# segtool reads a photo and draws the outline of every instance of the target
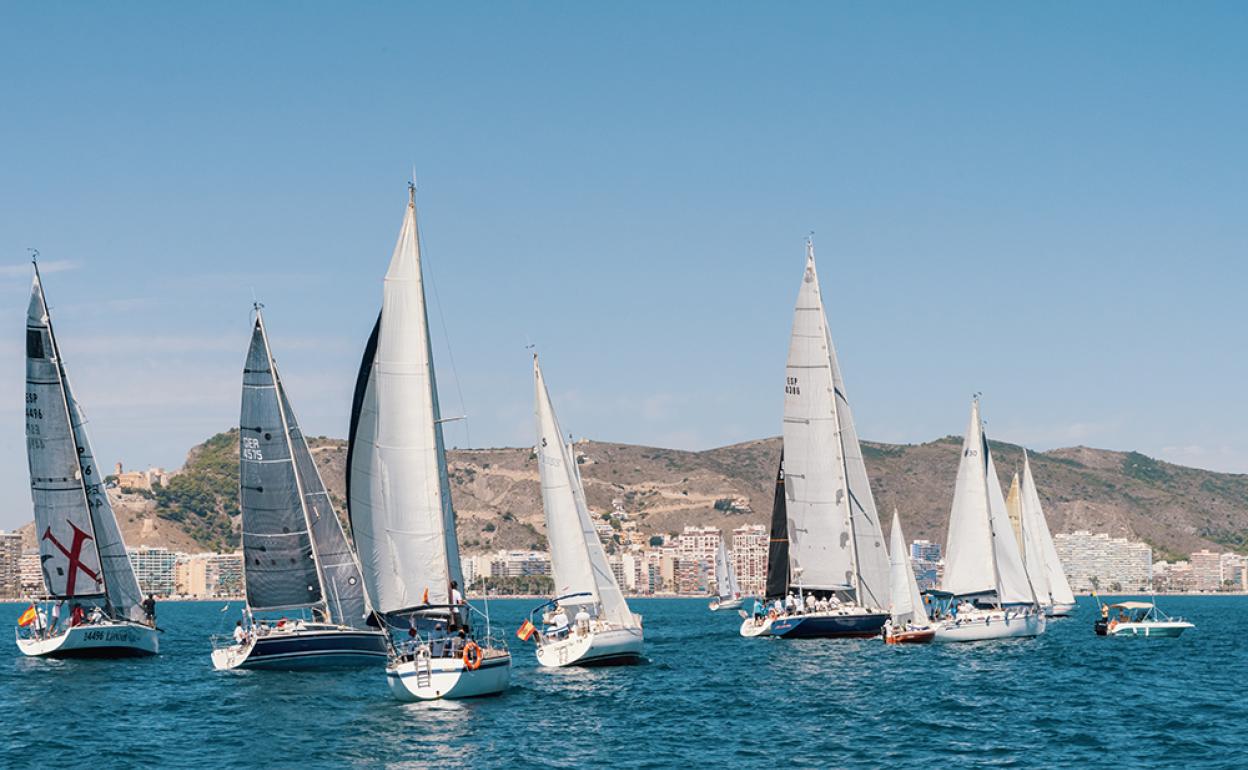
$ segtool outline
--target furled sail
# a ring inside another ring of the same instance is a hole
[[[784,478],[784,458],[782,450],[777,472],[769,537],[767,572],[765,590],[765,599],[772,600],[785,596],[788,590],[790,565],[785,485]]]
[[[275,610],[308,607],[321,604],[323,597],[303,504],[303,489],[297,473],[278,390],[278,381],[264,332],[262,319],[257,315],[244,369],[239,438],[240,499],[245,580],[248,605],[254,610]]]
[[[1027,568],[1039,597],[1044,604],[1073,604],[1075,599],[1057,552],[1043,512],[1037,488],[1030,468],[1029,459],[1025,452],[1022,488],[1022,509],[1029,540],[1035,541],[1036,559],[1028,552]]]
[[[611,569],[586,504],[580,478],[569,446],[565,444],[536,354],[533,359],[538,443],[537,447],[543,504],[551,552],[552,574],[557,595],[586,593],[590,596],[566,599],[565,604],[587,603],[600,605],[604,617],[622,626],[634,626],[635,622]]]
[[[424,604],[443,605],[450,603],[450,582],[463,583],[445,456],[422,276],[414,199],[409,201],[397,243],[385,278],[381,315],[361,365],[351,419],[348,482],[349,515],[368,595],[375,610],[389,614]]]
[[[892,622],[896,625],[911,623],[920,626],[928,624],[928,618],[922,597],[919,591],[903,533],[901,527],[898,513],[894,511],[890,543],[890,611]]]
[[[806,268],[796,304],[787,363],[783,430],[786,464],[786,487],[792,582],[809,589],[853,591],[862,606],[883,607],[888,603],[888,555],[830,333],[818,281],[812,245],[808,241]]]

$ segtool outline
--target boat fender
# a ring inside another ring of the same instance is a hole
[[[482,655],[479,647],[474,641],[468,641],[464,648],[462,656],[463,663],[468,670],[476,671],[480,666],[482,661]]]

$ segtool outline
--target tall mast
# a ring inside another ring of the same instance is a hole
[[[979,399],[977,395],[974,400],[976,420],[980,431],[981,447],[981,464],[983,468],[985,482],[984,486],[985,506],[990,536],[990,544],[996,592],[996,601],[998,609],[1002,607],[1001,598],[1001,579],[996,548],[996,540],[997,536],[993,524],[991,501],[988,484],[998,482],[989,476],[989,448],[986,434],[983,429],[983,423],[979,413]]]
[[[53,354],[56,363],[55,368],[62,405],[66,418],[66,425],[76,448],[78,448],[77,439],[74,435],[73,416],[69,403],[70,397],[66,383],[67,378],[52,321],[37,262],[37,250],[32,257],[35,275]],[[102,593],[105,598],[105,604],[111,607],[111,601],[108,597],[106,572],[103,568],[103,558],[98,549],[99,543],[95,527],[95,523],[85,482],[85,475],[81,463],[81,452],[75,452],[76,461],[79,470],[77,479],[84,508],[87,512],[87,521],[91,529],[91,539],[101,565],[99,578],[103,589]]]
[[[274,392],[282,425],[283,435],[285,439],[292,471],[308,535],[308,540],[320,587],[321,601],[317,603],[323,605],[327,616],[330,616],[328,599],[325,588],[326,584],[317,549],[315,538],[312,534],[312,524],[308,509],[302,479],[299,472],[284,403],[284,393],[269,343],[262,315],[262,305],[258,302],[254,305],[257,321],[264,344],[267,362],[274,381]]]

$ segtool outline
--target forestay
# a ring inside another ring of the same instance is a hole
[[[385,277],[381,315],[361,365],[351,419],[348,482],[349,515],[365,583],[373,608],[385,614],[424,604],[449,604],[451,581],[463,582],[446,466],[421,269],[415,206],[409,199],[398,241]]]
[[[1027,553],[1027,569],[1040,600],[1046,604],[1073,604],[1075,599],[1057,552],[1043,512],[1037,488],[1030,467],[1029,458],[1025,453],[1022,489],[1022,508],[1024,525],[1027,529],[1029,540],[1035,541],[1035,562],[1030,549]]]
[[[911,623],[917,626],[927,625],[929,621],[923,601],[917,585],[905,539],[901,527],[898,513],[894,511],[890,541],[890,611],[892,622],[898,626]]]
[[[592,603],[600,605],[604,617],[614,623],[626,627],[636,624],[619,587],[593,524],[570,446],[563,442],[561,432],[536,354],[533,359],[538,443],[537,450],[542,494],[556,595],[588,593],[589,597],[576,597],[563,600],[565,604]]]
[[[303,497],[278,396],[277,381],[264,333],[262,319],[257,316],[244,369],[239,438],[240,495],[242,518],[242,535],[247,603],[254,610],[273,610],[309,607],[322,602],[322,594],[303,505]]]

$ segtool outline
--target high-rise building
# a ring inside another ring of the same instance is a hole
[[[178,554],[162,547],[139,546],[126,549],[143,594],[155,594],[159,596],[167,596],[175,594],[175,569],[178,559]]]
[[[23,552],[22,537],[19,532],[0,532],[0,596],[7,598],[17,598],[23,596],[21,581],[21,561]]]
[[[1054,544],[1063,568],[1073,591],[1127,592],[1149,590],[1152,578],[1152,550],[1147,544],[1120,538],[1112,538],[1106,533],[1093,534],[1086,531],[1054,534]]]
[[[42,595],[45,591],[42,570],[42,561],[38,549],[29,549],[22,552],[19,563],[21,596],[26,597],[32,597]]]
[[[910,553],[911,563],[919,589],[924,590],[938,588],[943,574],[942,549],[941,545],[927,540],[915,540],[910,543]]]
[[[768,562],[769,533],[767,528],[761,525],[745,525],[733,530],[732,557],[734,567],[742,593],[747,596],[762,596],[765,591],[765,586]]]
[[[940,562],[942,558],[942,548],[940,544],[925,540],[913,540],[910,545],[910,555],[913,560],[919,560],[933,562]]]
[[[1222,589],[1222,567],[1221,554],[1203,549],[1191,554],[1189,558],[1192,575],[1192,590],[1206,592],[1215,592]]]
[[[721,531],[714,527],[704,527],[686,526],[684,530],[677,538],[677,548],[680,562],[677,571],[677,591],[681,593],[700,594],[707,593],[714,574],[714,562],[722,537]]]
[[[234,598],[243,595],[243,575],[242,552],[224,554],[212,553],[187,554],[178,553],[174,569],[174,592],[179,595],[197,598]]]
[[[1231,553],[1222,553],[1221,558],[1222,584],[1226,590],[1241,591],[1248,590],[1248,558],[1241,554]]]

